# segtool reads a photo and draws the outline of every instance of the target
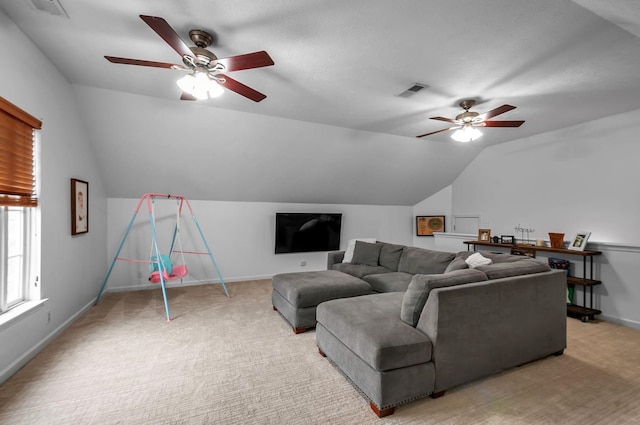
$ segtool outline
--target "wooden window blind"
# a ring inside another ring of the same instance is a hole
[[[37,206],[37,199],[35,188],[34,130],[41,129],[42,122],[0,96],[0,206],[20,206],[33,207]]]

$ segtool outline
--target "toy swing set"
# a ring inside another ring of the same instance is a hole
[[[184,258],[184,254],[208,255],[219,278],[221,284],[227,297],[230,298],[227,288],[193,210],[185,197],[165,194],[148,193],[141,197],[126,231],[115,254],[99,292],[95,302],[96,306],[99,301],[116,262],[118,260],[137,263],[148,263],[150,267],[150,274],[149,281],[153,283],[160,283],[162,290],[167,321],[171,321],[171,319],[166,292],[166,282],[180,280],[189,273]],[[151,228],[151,243],[149,260],[139,260],[119,257],[120,253],[130,232],[141,207],[146,202]],[[154,204],[156,199],[176,199],[176,221],[168,255],[160,253],[157,237]],[[183,206],[187,207],[207,252],[183,251],[180,236],[180,224]],[[175,253],[180,255],[180,263],[176,264],[171,263]]]

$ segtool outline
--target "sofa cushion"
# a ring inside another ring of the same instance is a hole
[[[360,241],[356,241],[352,259],[351,262],[353,264],[358,264],[372,266],[378,266],[378,262],[382,245],[377,243],[371,243]]]
[[[496,279],[522,275],[546,272],[551,270],[548,264],[532,259],[523,259],[520,255],[520,260],[500,263],[496,263],[489,265],[477,267],[477,270],[484,272],[489,279]]]
[[[406,367],[431,361],[432,345],[430,339],[422,332],[401,321],[399,317],[402,301],[403,293],[394,292],[381,294],[368,295],[352,298],[338,299],[319,304],[317,311],[317,321],[354,353],[375,370],[384,371]]]
[[[321,302],[337,298],[350,297],[372,293],[370,285],[362,280],[350,275],[331,270],[322,270],[324,271],[298,272],[278,274],[273,277],[272,282],[273,290],[278,293],[293,306],[297,308],[311,307],[316,306]]]
[[[404,245],[400,245],[387,243],[382,243],[382,247],[380,253],[379,261],[379,265],[380,265],[394,271],[398,271],[398,264],[400,259],[403,252]]]
[[[468,264],[466,263],[465,259],[459,257],[455,257],[449,264],[445,270],[444,273],[448,273],[452,271],[465,269],[469,268]]]
[[[434,274],[443,273],[451,261],[455,258],[455,254],[447,252],[431,250],[414,247],[404,247],[403,252],[398,265],[398,271],[413,274]]]
[[[416,326],[429,295],[430,291],[435,288],[445,287],[488,280],[487,276],[483,272],[476,269],[463,269],[444,274],[418,275],[413,277],[403,297],[401,312],[400,316],[402,321],[414,327]]]
[[[370,284],[373,290],[377,292],[402,292],[406,291],[409,284],[414,275],[402,272],[391,272],[389,273],[368,275],[363,277],[363,280]]]
[[[361,278],[368,275],[375,274],[389,273],[393,271],[381,266],[370,266],[357,264],[347,263],[339,263],[332,266],[332,270],[339,271],[356,277]]]
[[[353,239],[349,240],[344,256],[342,261],[345,263],[350,263],[352,259],[355,247],[355,244],[357,240],[365,242],[373,243],[377,242],[375,238],[356,238],[358,239]]]

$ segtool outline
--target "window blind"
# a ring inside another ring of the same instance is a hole
[[[37,206],[37,198],[35,186],[34,130],[41,129],[42,122],[0,96],[0,206],[22,206],[33,207]]]

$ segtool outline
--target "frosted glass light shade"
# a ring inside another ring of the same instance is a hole
[[[450,136],[455,140],[459,142],[464,142],[462,143],[470,142],[479,138],[482,136],[482,133],[476,128],[472,126],[466,126],[461,129],[459,129]]]
[[[219,97],[224,91],[224,90],[219,83],[213,80],[210,80],[209,89],[208,88],[209,96],[212,98]]]
[[[176,81],[177,84],[183,92],[190,94],[193,92],[194,88],[194,83],[195,79],[193,75],[192,74],[188,74]]]
[[[203,72],[197,72],[194,74],[189,74],[179,79],[176,83],[184,92],[193,96],[200,100],[204,100],[210,97],[218,97],[224,92],[223,88],[215,80],[211,80],[207,74]]]

